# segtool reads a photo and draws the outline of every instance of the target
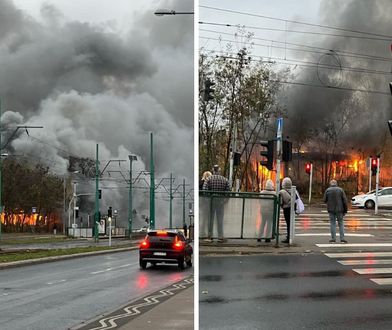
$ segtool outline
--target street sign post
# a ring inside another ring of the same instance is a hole
[[[283,122],[283,118],[279,118],[277,122],[277,144],[276,171],[276,192],[278,193],[280,189],[280,165],[281,161],[282,145],[282,138]]]

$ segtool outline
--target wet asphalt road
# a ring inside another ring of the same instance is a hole
[[[67,329],[89,319],[106,312],[111,311],[128,302],[146,295],[170,284],[181,280],[193,272],[193,268],[188,268],[184,271],[179,271],[175,265],[170,265],[159,267],[148,267],[146,271],[139,270],[138,257],[138,251],[116,253],[33,265],[15,268],[0,270],[0,329],[14,330],[18,329],[39,330]]]
[[[368,277],[354,273],[349,267],[343,266],[324,255],[272,255],[267,256],[219,257],[200,257],[200,283],[199,287],[200,301],[200,329],[392,329],[392,286],[382,287],[370,281]]]

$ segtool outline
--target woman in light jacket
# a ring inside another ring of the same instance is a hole
[[[270,242],[272,235],[273,216],[274,214],[275,203],[271,203],[271,199],[265,199],[261,201],[261,220],[262,218],[258,241],[261,241],[261,238],[265,238],[265,242]],[[266,182],[264,190],[261,191],[261,195],[262,194],[276,195],[273,182],[270,178]]]
[[[282,188],[279,192],[280,200],[280,204],[283,210],[283,212],[287,227],[287,235],[286,239],[281,242],[284,243],[289,243],[290,231],[290,227],[291,205],[291,192],[292,182],[290,178],[289,177],[285,177],[282,182]]]

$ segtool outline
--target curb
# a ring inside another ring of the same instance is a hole
[[[70,259],[87,257],[97,255],[113,253],[128,251],[130,251],[138,249],[138,246],[133,246],[131,247],[121,248],[110,250],[97,251],[89,252],[74,254],[58,256],[46,257],[42,258],[32,259],[17,261],[5,263],[0,263],[0,270],[10,268],[20,267],[28,265],[44,263]]]

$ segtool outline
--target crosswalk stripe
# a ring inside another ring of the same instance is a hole
[[[297,233],[299,234],[295,234],[295,236],[329,236],[332,234],[328,233]],[[345,233],[345,236],[358,237],[373,237],[375,236],[371,234],[367,234],[349,233]],[[337,236],[339,236],[339,233],[337,233]]]
[[[382,259],[378,260],[372,259],[363,259],[361,260],[338,260],[339,263],[346,266],[359,265],[379,265],[392,264],[392,259]]]
[[[363,275],[372,274],[387,274],[391,273],[392,275],[392,268],[362,268],[360,269],[353,269],[353,271],[358,273],[359,274]]]
[[[383,285],[391,285],[392,283],[392,278],[371,278],[370,280],[376,283],[376,284]]]
[[[392,252],[352,252],[350,253],[345,252],[341,253],[325,253],[326,256],[330,258],[347,258],[364,257],[368,258],[379,257],[392,257]]]
[[[321,247],[392,247],[392,243],[351,243],[347,244],[316,244],[316,246]]]

